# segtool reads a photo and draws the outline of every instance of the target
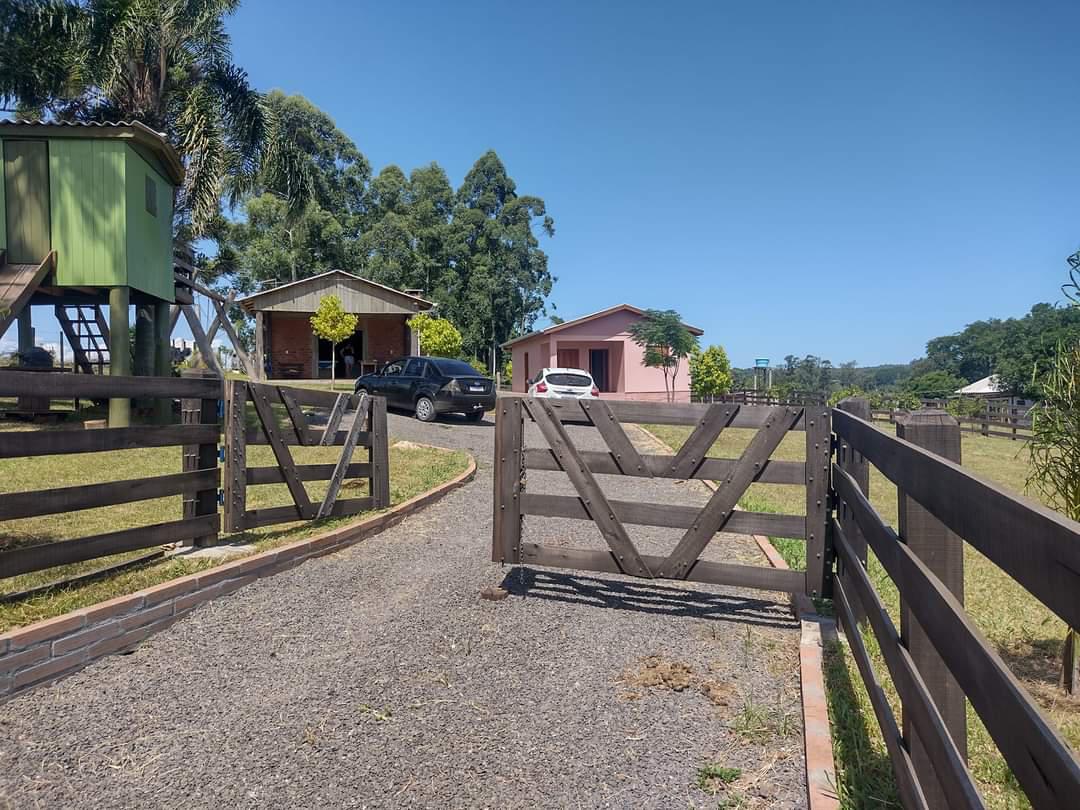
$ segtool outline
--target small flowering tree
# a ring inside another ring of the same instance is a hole
[[[332,343],[331,373],[331,390],[335,390],[336,382],[336,348],[339,343],[349,337],[355,332],[358,322],[358,316],[344,311],[341,300],[335,294],[322,297],[317,310],[310,319],[312,329],[316,336]]]

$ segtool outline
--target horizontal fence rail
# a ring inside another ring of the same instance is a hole
[[[831,417],[838,444],[879,469],[900,491],[901,538],[874,510],[850,460],[838,459],[831,472],[838,517],[830,519],[830,532],[841,572],[832,585],[835,605],[885,739],[904,807],[984,807],[967,766],[963,697],[969,701],[1035,808],[1075,808],[1080,791],[1080,761],[963,609],[962,555],[958,559],[959,591],[941,578],[951,576],[949,543],[968,542],[1074,627],[1080,618],[1080,524],[981,479],[954,462],[901,437],[890,436],[845,409],[835,409]],[[854,537],[868,545],[900,592],[902,612],[912,626],[899,633],[865,570],[865,557]],[[858,629],[864,619],[876,640],[903,707],[904,730],[900,728],[884,696]],[[960,426],[944,414],[914,414],[901,423],[902,434],[945,436]],[[940,545],[929,549],[918,533],[941,526]],[[930,426],[930,433],[919,434],[912,426]],[[954,687],[962,697],[959,703],[949,695]]]
[[[219,517],[216,512],[216,493],[221,479],[217,464],[217,444],[220,433],[217,414],[222,390],[221,380],[196,377],[169,378],[104,376],[60,373],[46,374],[0,370],[0,396],[60,398],[98,398],[181,399],[187,406],[185,423],[92,429],[56,429],[6,432],[0,442],[0,458],[8,459],[177,446],[182,448],[184,472],[141,478],[0,494],[0,520],[18,520],[180,495],[183,503],[183,518],[89,536],[5,548],[0,551],[0,579],[172,543],[214,543],[219,532]],[[58,579],[53,586],[86,577],[82,575]]]

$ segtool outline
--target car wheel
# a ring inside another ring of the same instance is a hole
[[[424,422],[431,422],[435,420],[436,416],[435,406],[432,400],[425,396],[418,399],[415,405],[415,415],[418,420]]]
[[[466,414],[466,419],[471,422],[479,422],[483,419],[484,415],[484,410],[471,412]]]
[[[363,386],[358,386],[354,391],[354,395],[361,395],[370,394],[367,388]]]

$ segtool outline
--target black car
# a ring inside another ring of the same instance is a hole
[[[496,396],[494,381],[483,376],[467,363],[454,359],[412,356],[392,361],[376,373],[363,375],[356,380],[355,393],[365,392],[385,397],[389,406],[413,410],[418,420],[432,422],[439,413],[463,412],[470,421],[480,421],[486,411],[495,408]]]

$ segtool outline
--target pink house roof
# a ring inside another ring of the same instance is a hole
[[[505,348],[522,341],[532,339],[542,335],[547,335],[621,311],[627,311],[640,316],[646,315],[646,311],[628,304],[622,303],[600,311],[529,333],[504,343],[501,347]],[[699,336],[704,334],[704,330],[687,324],[682,324],[693,334]]]

